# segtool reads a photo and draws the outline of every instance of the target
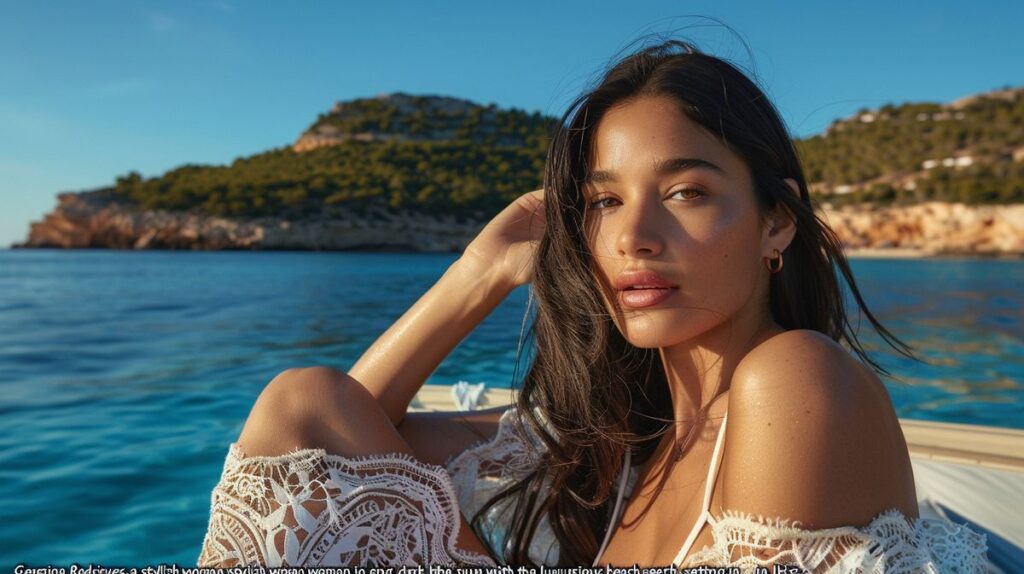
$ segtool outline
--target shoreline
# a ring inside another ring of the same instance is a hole
[[[389,249],[319,249],[288,248],[184,249],[150,248],[144,249],[101,247],[56,247],[52,246],[40,247],[15,243],[0,247],[0,251],[62,251],[117,252],[130,252],[134,253],[149,252],[209,253],[216,252],[234,253],[245,252],[253,253],[262,252],[287,252],[306,253],[310,252],[333,253],[366,253],[379,254],[392,253],[399,254],[456,253],[452,251],[432,251]],[[1024,252],[948,252],[916,248],[847,248],[842,250],[848,259],[984,259],[1017,260],[1024,259]]]
[[[10,248],[78,248],[94,246],[136,250],[243,250],[461,252],[478,234],[486,221],[460,221],[452,215],[439,216],[423,212],[377,212],[361,215],[347,211],[329,217],[324,215],[293,220],[282,217],[226,218],[197,213],[138,210],[132,206],[92,192],[58,194],[58,206],[40,221],[32,223],[26,241],[13,244]],[[959,203],[926,202],[920,204],[824,211],[824,218],[850,258],[922,259],[940,257],[1001,258],[1020,259],[1024,254],[1024,203],[976,206]]]
[[[1024,259],[1024,253],[1016,252],[947,252],[917,248],[849,248],[843,250],[848,259],[978,259],[992,259],[1015,260]]]
[[[844,253],[848,258],[855,259],[914,259],[935,258],[942,255],[935,251],[917,248],[850,248],[844,249]],[[972,257],[978,257],[978,255],[972,255]]]

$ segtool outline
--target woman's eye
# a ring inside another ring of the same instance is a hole
[[[682,188],[674,192],[669,196],[674,196],[680,194],[687,194],[683,196],[687,199],[694,199],[701,196],[705,195],[703,191],[695,188]]]
[[[670,194],[669,198],[683,193],[684,200],[691,201],[700,197],[706,195],[702,190],[695,188],[681,188]],[[616,201],[615,198],[609,197],[595,199],[589,204],[589,208],[594,209],[602,209],[608,206],[603,202],[612,201]]]
[[[593,209],[600,209],[606,206],[602,203],[614,199],[612,198],[601,198],[596,200],[595,200],[590,203],[589,207]]]

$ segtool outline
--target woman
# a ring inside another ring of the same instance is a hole
[[[984,538],[963,527],[918,520],[911,464],[892,404],[876,374],[837,343],[844,340],[860,359],[878,371],[850,328],[834,268],[838,268],[868,320],[891,345],[910,354],[865,308],[835,236],[814,214],[800,163],[777,112],[761,91],[734,66],[672,40],[625,58],[566,112],[549,149],[543,189],[524,195],[493,219],[437,283],[345,373],[322,367],[285,370],[260,395],[229,457],[217,489],[200,564],[229,566],[257,561],[275,565],[389,563],[735,565],[797,564],[811,571],[907,572],[952,567],[973,571],[983,566]],[[533,331],[537,352],[514,409],[459,413],[405,414],[412,397],[436,366],[514,287],[532,282],[538,305]]]

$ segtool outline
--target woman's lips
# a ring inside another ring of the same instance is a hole
[[[647,289],[635,289],[623,290],[619,292],[619,298],[623,305],[630,308],[641,308],[650,307],[661,303],[674,294],[676,288],[651,288]]]

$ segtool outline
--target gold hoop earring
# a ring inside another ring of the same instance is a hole
[[[784,263],[782,254],[777,249],[773,249],[773,253],[774,257],[770,258],[765,258],[765,264],[771,274],[775,274],[781,271],[783,268]],[[773,263],[777,260],[777,264]]]

